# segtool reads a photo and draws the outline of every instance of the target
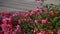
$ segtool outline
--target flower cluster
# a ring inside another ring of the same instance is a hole
[[[35,10],[30,10],[27,12],[14,12],[16,13],[11,12],[7,12],[3,11],[5,12],[0,12],[0,34],[60,34],[60,14],[59,10],[55,10],[55,9],[51,11],[52,10],[47,11],[49,10],[40,9],[42,8],[38,8]],[[49,11],[50,11],[50,12],[49,13]]]

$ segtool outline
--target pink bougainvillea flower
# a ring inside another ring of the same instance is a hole
[[[11,34],[17,34],[17,31],[15,30],[11,32],[13,33]]]
[[[2,19],[3,24],[4,23],[7,23],[6,19]]]
[[[42,21],[40,20],[35,20],[35,23],[40,23]]]
[[[10,16],[8,21],[9,23],[8,24],[12,25],[12,16]]]
[[[42,9],[38,8],[37,7],[36,11],[38,15],[42,14],[43,13]]]
[[[7,25],[8,27],[8,31],[11,31],[12,27],[13,26],[9,24]]]
[[[25,18],[26,20],[26,21],[30,22],[32,19],[29,17]]]
[[[58,30],[58,34],[60,34],[60,30]]]
[[[19,29],[20,29],[20,25],[17,25],[16,28]]]
[[[26,18],[21,18],[23,19],[19,19],[18,21],[20,24],[25,22],[23,21],[26,21]]]
[[[21,13],[17,11],[15,14],[19,14]]]
[[[11,15],[13,16],[17,16],[16,12],[15,14]]]
[[[41,34],[41,32],[39,31],[35,31],[34,34]]]
[[[4,34],[12,34],[11,31],[4,31]]]
[[[28,13],[24,13],[23,16],[24,17],[28,17],[30,15]]]
[[[27,21],[29,22],[33,19],[28,18]]]
[[[28,10],[29,15],[30,13],[30,12],[33,10]]]
[[[34,11],[33,9],[30,14],[30,16],[33,15],[37,14],[36,13],[35,9]]]
[[[7,31],[8,30],[8,26],[5,22],[4,24],[1,24],[2,30],[3,31]]]
[[[26,34],[27,33],[23,30],[21,30],[21,32],[22,34]]]
[[[21,28],[20,25],[17,25],[16,27],[16,31],[19,32],[21,32]]]
[[[0,30],[0,34],[3,34],[2,30],[1,32]]]
[[[48,20],[46,24],[50,24],[50,22]]]
[[[2,31],[8,31],[12,29],[12,26],[8,24],[4,23],[2,25],[1,23]]]
[[[41,24],[46,24],[47,22],[48,21],[43,19],[41,22],[43,23]]]
[[[18,23],[21,24],[21,20],[19,18]]]
[[[36,32],[35,28],[34,30],[34,34]]]
[[[9,31],[5,31],[4,34],[9,34]]]
[[[17,12],[12,15],[13,16],[20,16],[20,12]]]
[[[9,17],[10,17],[11,13],[9,12],[7,12],[3,11],[5,12],[1,12],[2,16]]]
[[[46,31],[41,31],[41,34],[46,34]]]
[[[11,19],[12,18],[7,18],[5,17],[6,20],[10,21]]]
[[[26,18],[24,18],[20,20],[24,21],[22,22],[26,21]]]
[[[10,18],[4,17],[3,21],[2,19],[3,23],[12,24],[11,19],[13,18],[9,17]]]
[[[37,32],[37,34],[41,34],[41,32]]]
[[[18,21],[21,23],[25,23],[23,22],[26,20],[22,19]]]
[[[53,32],[51,31],[49,31],[48,34],[53,34]]]

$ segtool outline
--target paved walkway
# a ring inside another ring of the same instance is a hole
[[[12,10],[16,11],[14,10],[20,10],[18,11],[22,10],[35,9],[37,5],[35,0],[0,0],[0,11],[4,10],[8,10],[11,11],[9,10],[14,11]],[[51,3],[55,4],[59,4],[60,2],[59,0],[48,0],[43,3],[45,4],[51,4]]]

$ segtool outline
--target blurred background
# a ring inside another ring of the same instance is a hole
[[[36,9],[37,5],[36,1],[34,0],[0,0],[0,11],[25,11],[29,9]],[[44,6],[46,4],[58,4],[56,5],[60,4],[60,0],[44,0],[44,4],[43,2]]]

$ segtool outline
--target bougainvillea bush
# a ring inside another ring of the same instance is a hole
[[[46,6],[43,8],[38,8],[34,10],[29,10],[26,12],[18,12],[18,11],[14,13],[12,12],[4,12],[6,11],[0,12],[0,34],[60,34],[60,12],[58,11],[60,11],[58,6],[56,5],[49,5],[51,6]]]

